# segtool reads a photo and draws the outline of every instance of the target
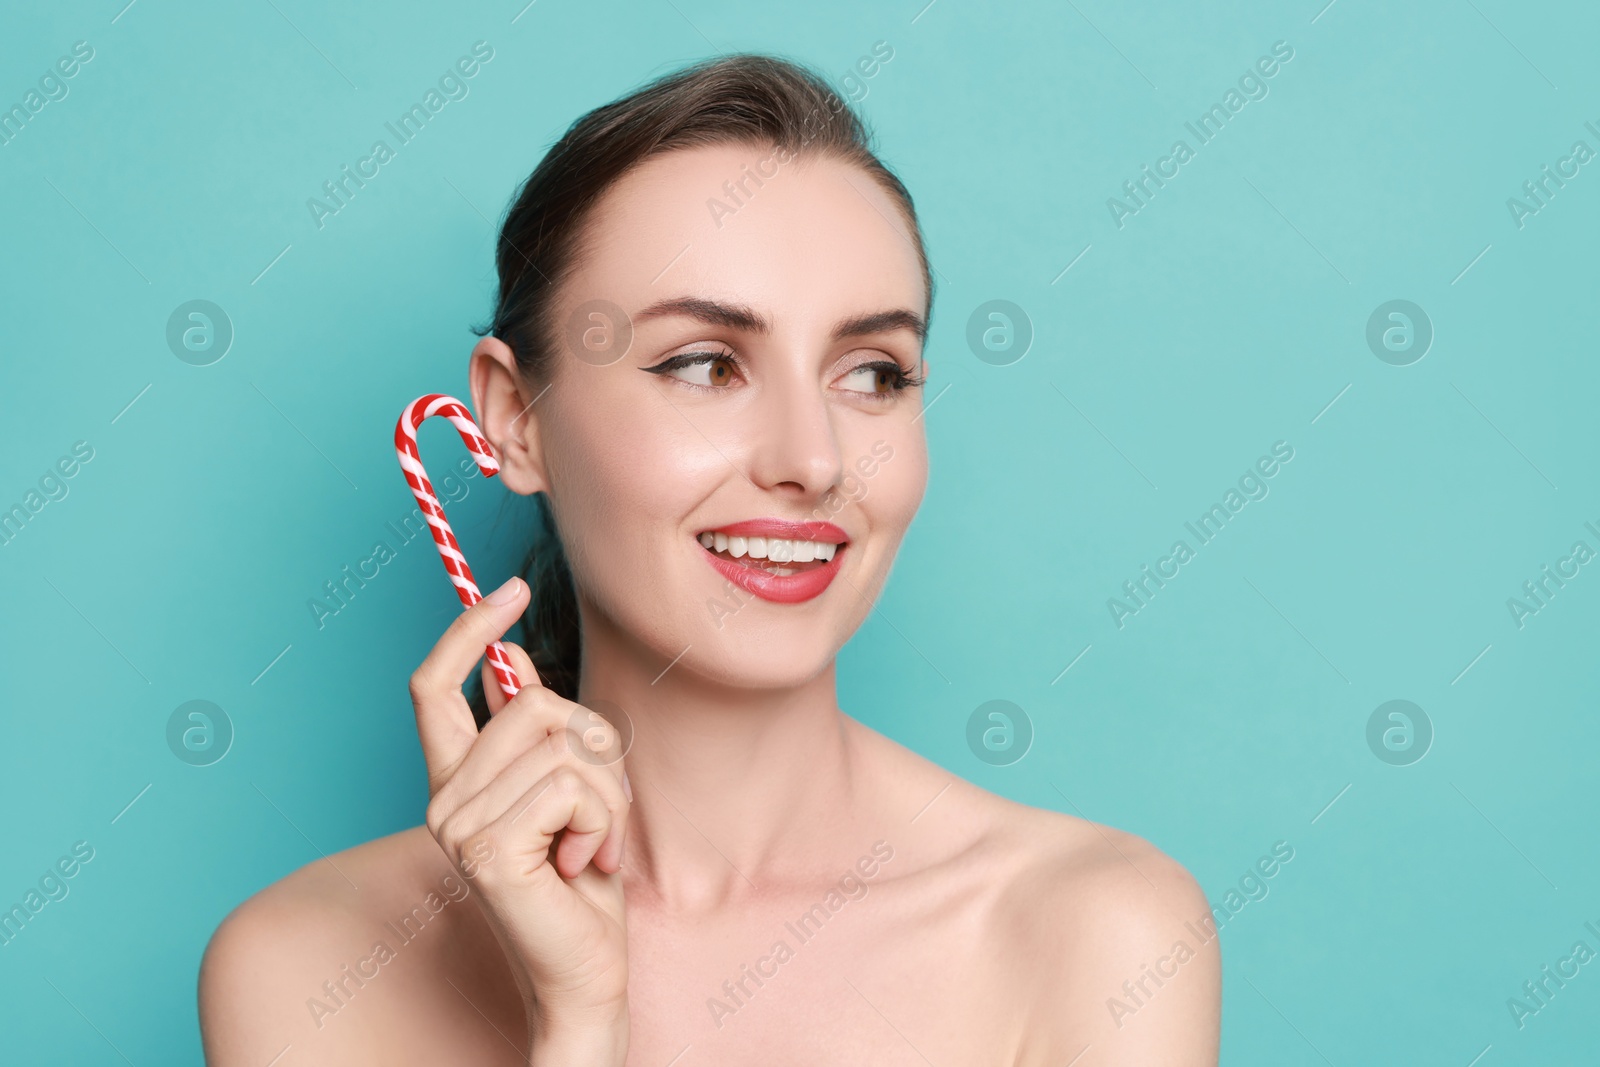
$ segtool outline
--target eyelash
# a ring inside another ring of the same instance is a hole
[[[714,351],[707,350],[678,354],[654,366],[643,369],[652,374],[663,375],[672,371],[721,359],[731,363],[742,371],[742,363],[733,351]],[[881,360],[861,364],[853,368],[850,373],[866,369],[892,374],[891,394],[863,393],[874,398],[887,398],[906,389],[918,388],[925,384],[927,377],[908,372],[894,360]],[[717,387],[709,387],[687,382],[679,383],[696,390],[715,391]]]
[[[741,368],[740,362],[732,351],[704,350],[700,351],[684,353],[671,357],[652,367],[644,368],[649,373],[661,375],[688,367],[708,363],[717,359],[723,359]],[[679,383],[695,389],[706,389],[710,388],[686,382]]]
[[[908,372],[893,360],[883,360],[862,364],[852,370],[852,372],[864,369],[872,369],[878,371],[886,371],[892,375],[892,391],[897,392],[912,388],[918,388],[925,384],[926,376]]]

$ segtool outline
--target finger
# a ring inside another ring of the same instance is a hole
[[[458,806],[481,791],[519,755],[539,744],[551,735],[562,732],[573,705],[540,686],[525,686],[489,720],[462,757],[450,777],[435,794],[435,802],[448,809]]]
[[[437,826],[447,836],[459,829],[467,832],[491,824],[517,804],[524,803],[531,787],[563,768],[579,775],[601,799],[611,816],[607,834],[594,840],[578,870],[592,858],[601,869],[611,874],[620,867],[630,805],[617,776],[608,769],[584,762],[572,749],[572,733],[560,729],[533,747],[523,750],[480,791],[460,803],[453,811],[447,807],[451,801],[442,794],[430,807],[430,826]],[[453,787],[465,777],[465,770],[450,783]]]
[[[460,689],[486,644],[498,638],[517,619],[529,596],[527,584],[518,578],[514,578],[456,618],[410,678],[410,691],[416,712],[418,732],[432,783],[441,780],[469,749],[478,733]]]
[[[568,720],[566,736],[578,766],[588,767],[603,795],[620,797],[624,815],[631,807],[632,797],[621,748],[622,736],[616,725],[595,711],[578,705],[572,705],[578,713]],[[597,864],[607,871],[618,869],[622,866],[626,832],[626,819],[603,842],[595,859]]]
[[[516,814],[508,814],[508,829],[524,816],[537,820],[534,825],[544,832],[548,829],[552,839],[557,831],[561,835],[552,863],[558,874],[567,879],[576,878],[590,862],[609,833],[614,815],[589,780],[576,772],[554,775],[550,789],[535,794],[526,808]]]
[[[506,811],[485,827],[478,829],[460,813],[443,826],[441,841],[458,861],[461,848],[478,848],[485,840],[493,857],[483,868],[512,871],[521,869],[523,859],[532,858],[543,864],[558,833],[563,835],[552,864],[559,875],[569,880],[581,873],[611,824],[611,813],[600,796],[586,780],[570,767],[560,767],[532,784]]]
[[[542,681],[529,656],[518,644],[502,640],[502,646],[511,662],[513,669],[524,689],[532,687],[542,688]],[[488,707],[491,717],[497,715],[510,701],[499,683],[499,678],[486,654],[481,669],[481,676]]]
[[[525,688],[490,719],[436,797],[447,805],[459,804],[480,791],[522,753],[554,734],[562,734],[573,755],[586,764],[606,768],[620,780],[624,771],[617,754],[621,749],[621,736],[616,726],[595,712],[545,689],[531,686]]]

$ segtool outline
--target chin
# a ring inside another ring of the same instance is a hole
[[[770,654],[770,643],[757,640],[741,641],[736,647],[693,647],[673,669],[685,669],[713,684],[727,689],[780,691],[801,688],[832,667],[838,648],[831,646],[823,647],[820,642],[814,650],[807,650],[801,655],[779,661]]]
[[[870,609],[862,594],[882,583],[864,580],[861,565],[866,555],[844,530],[828,521],[790,524],[780,531],[773,522],[759,520],[725,524],[697,531],[685,549],[689,586],[698,609],[689,613],[692,629],[699,634],[682,661],[698,673],[725,685],[746,688],[785,688],[803,685],[825,672]]]

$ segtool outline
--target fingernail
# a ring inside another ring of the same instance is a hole
[[[622,777],[622,786],[625,797],[631,805],[633,797],[630,781],[626,771],[625,771]]]
[[[489,602],[496,605],[503,605],[512,601],[516,596],[519,590],[519,578],[513,577],[485,598]]]

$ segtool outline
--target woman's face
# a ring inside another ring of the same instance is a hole
[[[896,202],[861,169],[824,158],[798,160],[762,147],[729,145],[672,151],[637,167],[608,191],[592,216],[575,273],[562,287],[555,320],[564,334],[544,393],[524,426],[530,469],[549,494],[587,618],[645,645],[661,661],[740,688],[794,685],[822,672],[871,609],[924,491],[927,468],[920,387],[925,288],[913,236]]]

